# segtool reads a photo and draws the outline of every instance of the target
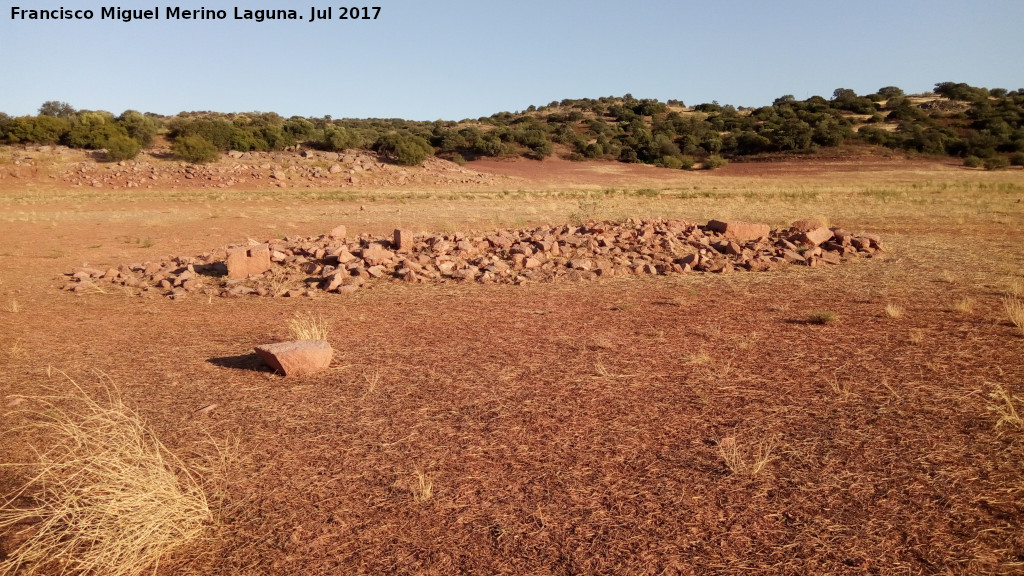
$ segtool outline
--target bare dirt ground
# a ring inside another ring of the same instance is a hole
[[[972,171],[946,162],[868,157],[734,164],[709,174],[561,160],[471,163],[459,168],[480,182],[414,181],[389,184],[363,180],[343,188],[326,178],[287,179],[283,189],[266,177],[224,187],[160,178],[140,187],[77,185],[63,180],[71,163],[48,155],[7,149],[0,184],[0,414],[5,430],[14,426],[12,400],[66,384],[62,371],[94,394],[112,381],[176,455],[198,464],[216,456],[221,466],[207,478],[217,514],[206,539],[163,561],[160,574],[1012,574],[1024,571],[1024,429],[999,420],[1008,408],[990,395],[1001,385],[1024,413],[1024,335],[1006,319],[1002,299],[1024,283],[1024,171]],[[822,217],[849,230],[880,233],[891,250],[886,257],[825,268],[792,267],[766,273],[614,278],[574,284],[477,285],[385,283],[351,294],[292,298],[146,298],[127,291],[80,295],[60,291],[61,275],[82,264],[100,268],[167,255],[189,255],[252,238],[319,234],[345,223],[350,232],[478,230],[630,216],[763,221],[775,227],[803,217]],[[287,338],[287,320],[308,310],[328,317],[336,359],[328,372],[286,379],[264,370],[252,354],[253,346]],[[0,444],[3,461],[27,458],[26,448],[6,435]],[[733,446],[748,465],[771,449],[758,473],[724,457]],[[820,326],[807,321],[812,311],[834,311],[837,321]],[[0,477],[6,491],[18,477],[10,470]],[[887,304],[902,307],[902,317],[887,315]]]

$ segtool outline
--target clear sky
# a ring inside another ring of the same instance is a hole
[[[7,1],[0,16],[0,111],[13,115],[34,114],[47,99],[65,101],[77,108],[120,112],[129,109],[172,115],[181,111],[208,110],[223,112],[272,111],[286,116],[395,117],[418,120],[475,118],[563,99],[631,94],[638,98],[679,99],[690,105],[714,100],[738,106],[765,106],[781,95],[829,97],[838,86],[866,94],[893,84],[910,93],[928,91],[938,82],[951,81],[992,88],[1024,89],[1024,0],[870,0],[848,1],[674,0],[523,0],[499,2],[484,0],[377,0],[347,4],[381,6],[378,20],[338,21],[340,4],[317,0],[302,4],[259,0],[201,0],[188,4],[125,1],[103,4],[103,0]],[[94,19],[34,21],[11,18],[13,7],[92,9]],[[128,22],[100,19],[102,6],[159,9],[161,20]],[[235,21],[237,10],[295,9],[303,21]],[[167,21],[166,7],[224,9],[225,20]],[[309,22],[312,7],[333,9],[334,21]]]

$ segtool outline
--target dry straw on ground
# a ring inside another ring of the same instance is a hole
[[[71,380],[75,394],[29,399],[30,408],[19,412],[29,423],[8,433],[26,433],[46,446],[33,446],[39,461],[28,464],[5,464],[25,471],[29,477],[17,490],[0,501],[0,531],[6,532],[17,545],[0,564],[0,575],[87,573],[108,576],[132,576],[154,567],[168,552],[199,537],[212,517],[203,490],[197,481],[154,435],[140,416],[124,404],[116,390],[109,390],[104,402],[93,400]]]

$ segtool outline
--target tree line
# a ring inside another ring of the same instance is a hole
[[[222,151],[275,151],[300,145],[331,151],[357,149],[374,151],[402,164],[416,165],[432,154],[459,162],[482,157],[524,157],[541,159],[557,153],[571,160],[600,159],[646,163],[670,168],[717,167],[728,161],[770,154],[802,154],[846,144],[874,145],[916,153],[960,157],[968,165],[996,168],[1024,164],[1024,90],[984,89],[961,83],[942,82],[928,95],[910,96],[892,85],[865,96],[844,88],[835,89],[830,99],[815,95],[802,101],[785,94],[768,106],[745,108],[711,102],[687,108],[680,100],[637,99],[631,96],[561,100],[515,112],[502,112],[474,120],[421,122],[396,119],[285,118],[275,113],[243,113],[185,112],[169,117],[129,110],[116,117],[110,112],[77,110],[65,102],[44,102],[36,116],[11,117],[0,112],[0,142],[11,144],[59,144],[75,148],[105,150],[109,160],[131,159],[163,133],[172,143],[172,152],[189,163],[215,160]]]

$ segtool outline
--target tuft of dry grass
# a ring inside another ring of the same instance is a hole
[[[963,314],[970,314],[974,309],[974,301],[971,297],[964,296],[951,303],[950,310]]]
[[[953,273],[945,269],[942,273],[942,279],[945,283],[952,284],[958,284],[959,280]]]
[[[12,313],[17,313],[21,311],[21,306],[19,302],[15,299],[11,299],[6,307],[6,311]]]
[[[885,310],[886,314],[889,318],[896,319],[900,319],[905,315],[905,311],[904,307],[898,304],[890,303],[886,305]]]
[[[1004,308],[1009,319],[1018,329],[1024,336],[1024,301],[1016,297],[1007,296],[1003,300]]]
[[[734,474],[752,476],[759,474],[772,459],[772,454],[777,445],[775,438],[762,439],[749,448],[742,446],[736,437],[730,436],[718,441],[719,452],[729,470]]]
[[[1016,278],[1011,280],[1008,287],[1006,292],[1008,297],[1017,298],[1024,298],[1024,281],[1020,278]]]
[[[0,529],[8,530],[17,544],[6,559],[0,562],[0,574],[59,574],[72,573],[134,576],[154,566],[169,552],[199,537],[211,520],[211,513],[202,487],[181,462],[169,452],[139,415],[125,405],[115,390],[108,390],[105,403],[94,400],[71,380],[75,394],[30,399],[37,408],[20,411],[30,422],[18,430],[48,445],[33,447],[39,461],[26,464],[6,464],[31,471],[29,479],[0,503]]]
[[[298,314],[288,322],[289,330],[293,338],[297,340],[326,340],[329,333],[329,323],[323,316],[318,313],[307,312]]]
[[[707,365],[713,362],[712,358],[705,350],[701,349],[695,353],[688,355],[686,364],[695,365]]]
[[[433,494],[433,481],[423,472],[417,469],[414,473],[416,480],[416,484],[413,489],[414,498],[416,502],[421,503],[425,502],[431,498]]]
[[[832,311],[824,310],[811,312],[808,316],[807,321],[812,324],[821,325],[826,325],[834,323],[838,320],[838,314]]]
[[[922,330],[918,329],[912,329],[909,333],[908,340],[913,344],[918,345],[922,343],[924,339],[924,334]]]
[[[835,394],[843,398],[848,398],[854,395],[849,383],[844,383],[839,381],[838,377],[834,376],[826,380]]]
[[[1008,388],[999,383],[994,383],[995,389],[989,396],[995,402],[988,408],[999,415],[996,425],[997,429],[1005,425],[1018,429],[1024,429],[1024,419],[1018,413],[1015,406],[1015,398]]]

